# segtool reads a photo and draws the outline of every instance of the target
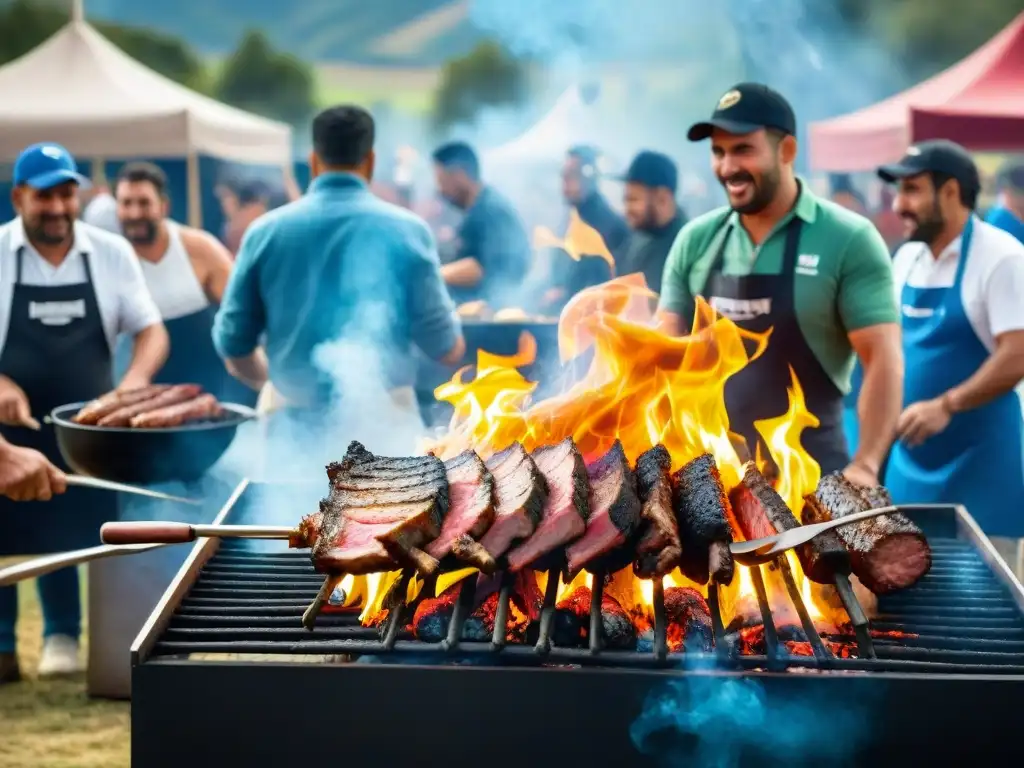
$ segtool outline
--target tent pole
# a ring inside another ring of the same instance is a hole
[[[186,156],[187,190],[188,214],[188,225],[198,229],[202,229],[202,200],[198,153],[191,149]]]

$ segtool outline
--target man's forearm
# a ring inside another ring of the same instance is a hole
[[[956,413],[971,410],[982,406],[1014,389],[1024,377],[1024,367],[1021,360],[1024,354],[1010,347],[1000,347],[964,382],[950,389],[944,396],[945,403],[951,412]]]
[[[857,404],[859,428],[859,441],[856,454],[853,458],[852,463],[861,465],[877,474],[890,448],[896,433],[896,427],[902,408],[903,371],[900,359],[890,360],[886,356],[878,355],[866,364],[862,363],[864,370],[863,381]]]
[[[254,390],[259,391],[267,382],[269,378],[269,368],[266,356],[262,349],[256,349],[249,356],[227,359],[226,364],[227,370],[236,378]]]
[[[163,365],[167,358],[169,350],[169,338],[166,330],[162,323],[157,323],[142,330],[134,337],[133,353],[132,360],[123,379],[134,381],[151,381]]]
[[[459,287],[472,287],[478,284],[484,275],[481,265],[475,258],[468,257],[459,259],[441,267],[441,274],[446,284]]]

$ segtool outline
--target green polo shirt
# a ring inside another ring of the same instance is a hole
[[[804,185],[794,210],[778,224],[759,248],[739,222],[738,214],[723,207],[692,220],[680,231],[670,251],[663,276],[660,309],[681,314],[692,312],[693,297],[702,294],[714,258],[731,221],[733,225],[723,256],[723,271],[725,275],[780,274],[782,267],[786,226],[794,215],[803,220],[794,278],[794,300],[798,324],[812,352],[843,394],[849,391],[855,356],[847,333],[873,325],[899,322],[890,255],[881,235],[869,220],[838,205],[817,197]]]

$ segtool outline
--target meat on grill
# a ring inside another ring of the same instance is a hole
[[[902,514],[894,513],[860,521],[834,529],[849,551],[853,571],[865,586],[877,595],[912,586],[931,568],[931,550],[921,530]],[[806,496],[802,517],[805,524],[839,519],[860,511],[892,505],[885,488],[863,489],[851,483],[839,472],[822,477],[814,494]]]
[[[146,386],[131,390],[123,391],[114,390],[92,401],[83,407],[71,420],[75,423],[85,425],[95,425],[103,418],[122,408],[148,400],[170,388],[170,385],[160,384]]]
[[[583,535],[586,529],[586,521],[590,513],[588,496],[589,486],[586,466],[571,437],[557,444],[537,449],[531,454],[537,467],[547,484],[548,495],[542,510],[540,523],[528,539],[508,553],[507,560],[511,571],[516,572],[527,566],[540,570],[548,570],[557,564],[547,562],[549,553],[556,553],[560,557],[563,546]]]
[[[130,426],[134,428],[166,428],[180,426],[189,422],[199,421],[216,418],[223,414],[223,409],[213,395],[206,393],[187,401],[142,413],[131,418]]]
[[[392,458],[375,456],[357,442],[352,442],[343,461],[328,465],[327,473],[332,485],[330,495],[321,502],[319,514],[305,518],[300,526],[300,536],[312,550],[312,562],[316,570],[328,574],[365,574],[411,567],[428,576],[437,570],[438,561],[422,550],[423,546],[438,536],[449,502],[444,463],[434,456]]]
[[[636,478],[641,506],[641,535],[636,547],[636,558],[633,565],[634,571],[640,578],[662,577],[679,564],[681,555],[681,545],[678,524],[672,508],[671,458],[664,445],[657,445],[639,456],[636,463]]]
[[[710,577],[720,584],[730,584],[734,574],[734,564],[729,546],[732,540],[729,520],[732,515],[728,497],[723,486],[715,460],[710,454],[702,454],[682,467],[673,477],[674,484],[673,505],[679,528],[682,547],[681,570],[691,580],[701,584],[706,583]]]
[[[800,523],[783,499],[762,474],[752,461],[744,465],[743,480],[730,494],[730,501],[734,515],[746,539],[750,540],[774,535],[799,527]],[[834,531],[827,531],[796,549],[804,574],[812,581],[823,584],[832,583],[837,572],[846,574],[850,573],[850,558],[845,546]]]
[[[496,560],[477,541],[487,531],[496,516],[493,499],[494,480],[484,463],[474,451],[468,450],[445,462],[446,477],[449,489],[449,507],[440,531],[440,535],[426,546],[427,553],[439,561],[449,554],[489,574],[497,568]]]
[[[546,483],[531,457],[518,442],[489,458],[486,464],[494,479],[495,519],[480,543],[494,559],[505,554],[514,542],[527,538],[536,528],[548,491]]]
[[[148,398],[129,405],[123,405],[97,421],[97,425],[103,427],[129,427],[133,417],[147,412],[161,409],[194,399],[202,393],[202,388],[195,384],[181,384],[172,386]]]
[[[599,558],[621,546],[631,537],[639,524],[641,506],[636,490],[636,480],[620,443],[617,439],[611,449],[603,456],[587,466],[589,485],[588,500],[590,511],[585,534],[566,549],[568,571],[572,576],[585,567],[599,568]]]

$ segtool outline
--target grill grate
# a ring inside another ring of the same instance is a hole
[[[200,572],[191,589],[183,597],[153,649],[153,655],[162,657],[204,653],[249,654],[369,654],[382,657],[435,656],[437,661],[486,657],[511,665],[566,664],[647,667],[678,663],[685,654],[666,653],[657,646],[653,653],[554,647],[540,654],[534,646],[465,642],[423,643],[403,630],[393,633],[393,647],[388,648],[377,629],[361,627],[355,614],[323,613],[312,633],[302,628],[301,617],[323,582],[323,576],[313,571],[306,552],[254,551],[251,543],[225,540]],[[1021,674],[1024,670],[1024,617],[1007,587],[994,574],[971,543],[962,540],[937,538],[931,541],[934,557],[931,571],[912,589],[879,599],[879,610],[870,627],[883,633],[908,633],[916,637],[875,636],[873,657],[850,658],[787,656],[779,649],[779,657],[753,656],[717,657],[719,662],[746,669],[785,667],[824,667],[849,670]]]

